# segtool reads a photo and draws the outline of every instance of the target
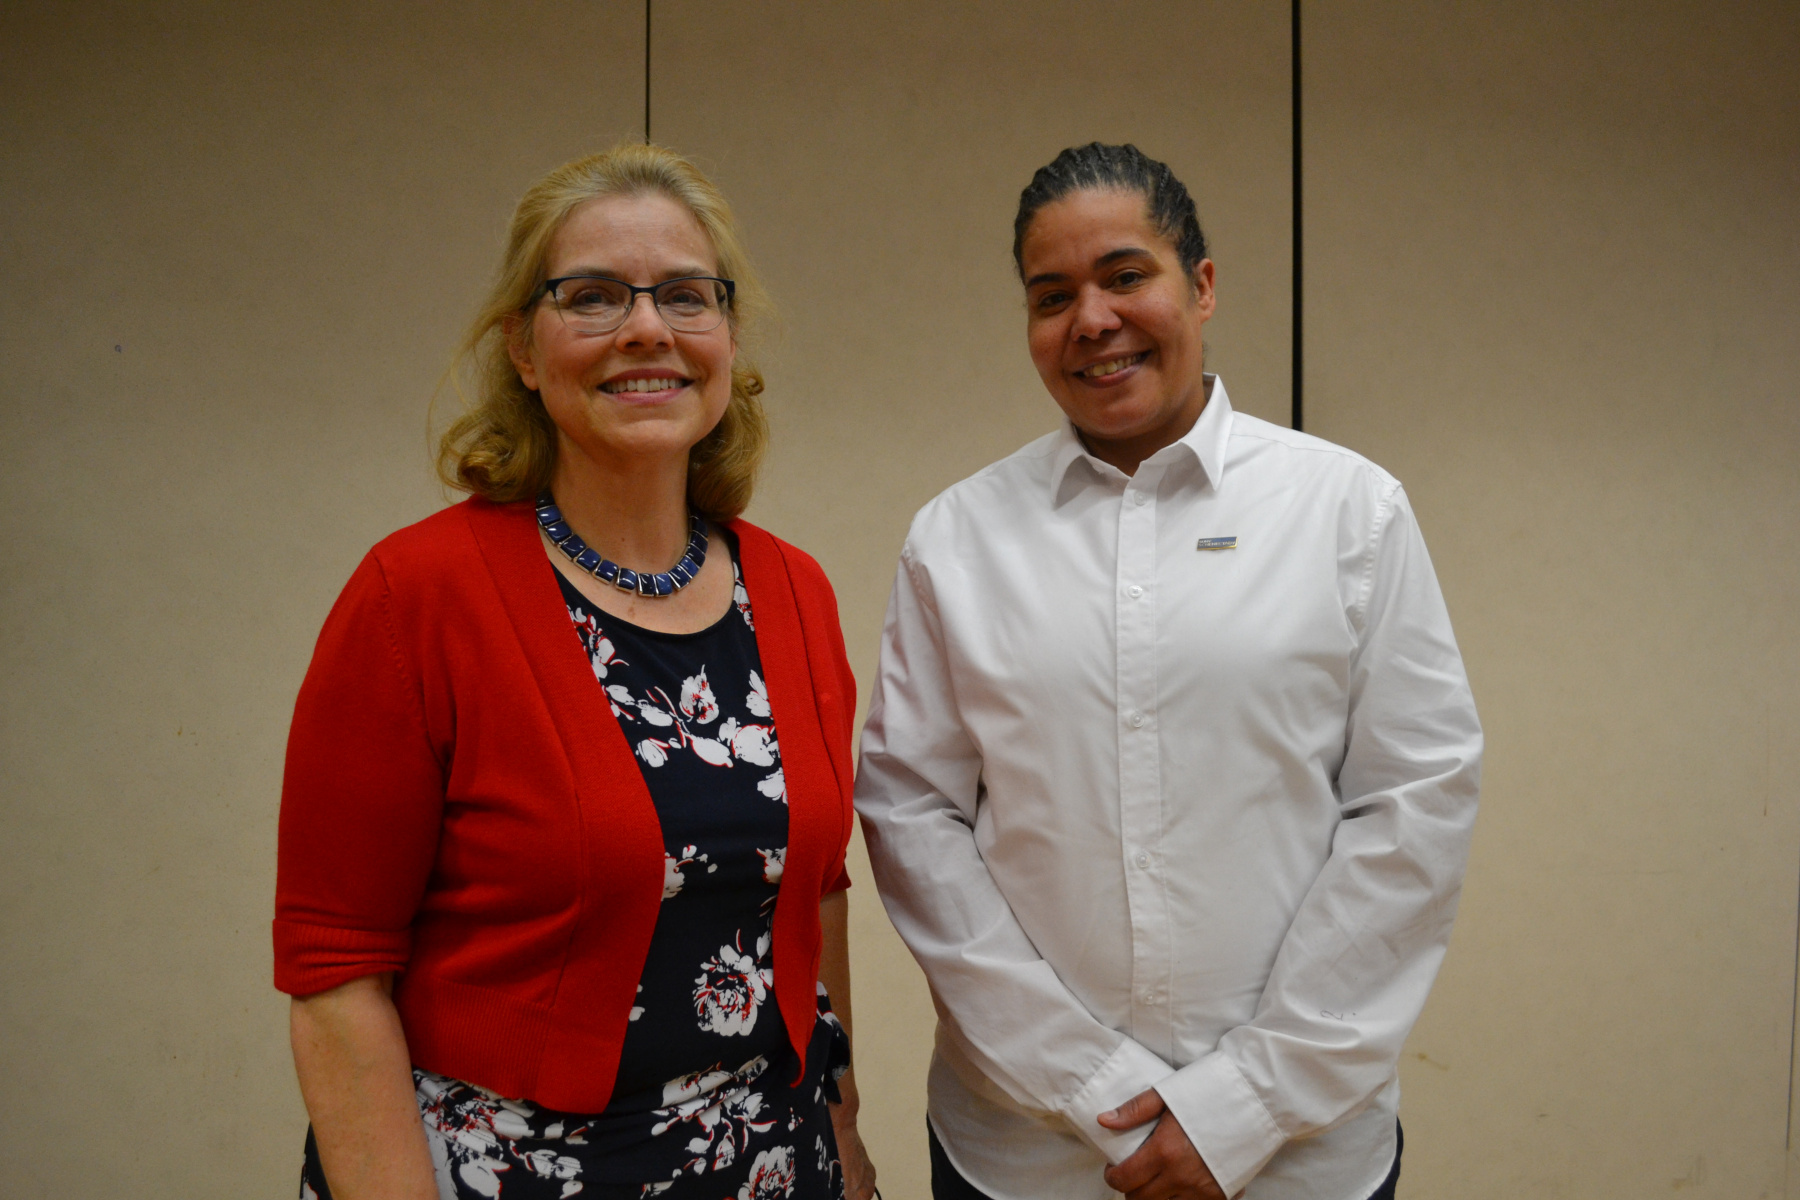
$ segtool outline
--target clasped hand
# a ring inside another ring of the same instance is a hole
[[[1227,1200],[1212,1174],[1173,1114],[1168,1112],[1161,1095],[1151,1088],[1098,1118],[1100,1125],[1113,1130],[1132,1129],[1154,1120],[1157,1124],[1147,1140],[1123,1162],[1108,1168],[1103,1177],[1108,1186],[1134,1200]]]

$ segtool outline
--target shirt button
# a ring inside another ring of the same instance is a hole
[[[1134,861],[1138,867],[1143,868],[1147,867],[1149,863],[1149,856],[1146,851],[1139,850],[1134,857]]]
[[[1131,727],[1136,728],[1142,728],[1146,721],[1144,714],[1135,711],[1128,714],[1127,720]]]
[[[1142,586],[1133,584],[1127,588],[1127,594],[1133,599],[1141,598],[1144,593],[1144,589]]]
[[[1133,493],[1133,500],[1136,505],[1141,506],[1145,505],[1148,501],[1148,496],[1146,492],[1140,490]]]
[[[1157,1003],[1157,996],[1155,992],[1147,991],[1142,994],[1142,1002],[1147,1005],[1153,1005]]]

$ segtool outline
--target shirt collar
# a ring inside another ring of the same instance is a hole
[[[1194,426],[1181,438],[1144,460],[1144,464],[1166,467],[1185,459],[1197,464],[1216,492],[1222,484],[1233,411],[1223,381],[1209,372],[1204,377],[1210,387],[1209,398]],[[1065,416],[1051,462],[1050,481],[1052,505],[1056,504],[1064,494],[1064,485],[1071,468],[1078,462],[1085,462],[1097,479],[1124,478],[1122,472],[1088,453],[1071,423]]]

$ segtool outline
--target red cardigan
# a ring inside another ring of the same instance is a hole
[[[328,617],[295,706],[281,804],[274,941],[276,987],[295,996],[316,993],[371,973],[401,972],[395,996],[414,1064],[561,1111],[602,1111],[610,1098],[629,1016],[661,901],[664,847],[656,812],[634,756],[583,653],[537,533],[533,506],[468,500],[388,537],[366,555]],[[831,587],[815,560],[760,529],[737,520],[741,568],[756,619],[756,637],[781,746],[789,804],[789,843],[774,921],[775,993],[783,1024],[802,1061],[812,1033],[821,947],[820,898],[849,884],[843,866],[852,823],[851,731],[855,693]]]

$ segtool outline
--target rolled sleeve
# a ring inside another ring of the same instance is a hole
[[[411,928],[437,853],[445,790],[443,765],[427,731],[419,683],[396,634],[390,591],[377,558],[371,553],[353,575],[326,622],[296,703],[288,746],[279,824],[274,948],[276,988],[295,996],[320,992],[365,975],[404,970],[411,947]]]
[[[354,929],[309,923],[277,917],[273,923],[276,988],[291,995],[310,995],[365,975],[404,971],[411,951],[411,928],[385,931]]]

